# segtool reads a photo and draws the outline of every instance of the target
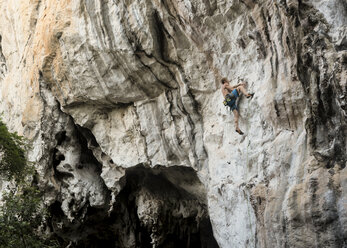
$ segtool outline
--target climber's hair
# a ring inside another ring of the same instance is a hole
[[[226,79],[225,77],[221,79],[221,84],[225,84],[224,83],[228,82],[227,77]]]

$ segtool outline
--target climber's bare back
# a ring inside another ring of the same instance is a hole
[[[221,88],[224,99],[228,93],[229,94],[231,91],[230,91],[226,88],[224,87],[226,86],[222,85],[222,90]]]
[[[227,82],[223,84],[221,88],[224,99],[225,98],[227,94],[231,93],[234,88],[237,88],[234,86],[230,86],[229,82]]]

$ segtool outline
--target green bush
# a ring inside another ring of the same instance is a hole
[[[57,242],[48,239],[46,240],[37,234],[37,230],[42,224],[47,214],[46,210],[42,208],[41,199],[41,195],[37,188],[27,183],[22,183],[15,189],[11,190],[4,195],[3,200],[4,204],[0,208],[0,248],[18,248],[23,247],[32,248],[59,247]]]
[[[0,248],[37,248],[60,247],[57,241],[46,239],[38,232],[39,227],[43,224],[48,215],[47,210],[43,207],[42,200],[42,195],[36,186],[31,182],[35,172],[33,167],[28,165],[25,155],[25,151],[26,147],[23,138],[16,134],[10,133],[4,123],[0,119],[0,147],[1,153],[0,160],[0,176],[4,177],[9,180],[13,180],[15,186],[4,193],[0,205]]]
[[[0,118],[0,175],[4,176],[9,180],[13,178],[18,179],[23,177],[22,173],[26,165],[25,148],[25,144],[23,138],[19,136],[15,133],[10,133],[5,125]]]

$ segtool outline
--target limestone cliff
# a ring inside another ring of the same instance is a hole
[[[347,71],[347,4],[345,0],[69,0],[0,0],[0,110],[8,126],[33,141],[29,159],[35,163],[40,179],[39,186],[45,193],[45,202],[53,216],[48,221],[49,231],[60,237],[63,243],[81,247],[347,247],[346,91]],[[251,101],[242,96],[239,103],[241,129],[246,133],[242,137],[235,132],[233,115],[223,106],[220,85],[220,77],[228,77],[235,85],[240,77],[248,81],[248,91],[256,93]]]

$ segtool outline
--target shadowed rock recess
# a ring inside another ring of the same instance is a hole
[[[347,127],[346,123],[347,43],[347,5],[345,0],[160,0],[1,0],[0,5],[0,111],[9,128],[28,138],[32,144],[28,159],[35,163],[44,202],[51,214],[46,231],[58,239],[62,247],[118,247],[122,248],[145,247],[222,247],[322,247],[336,248],[347,247]],[[245,133],[242,137],[235,132],[233,115],[223,105],[219,82],[225,76],[235,85],[240,77],[247,80],[247,91],[256,93],[251,101],[241,96],[239,101],[240,127]]]

